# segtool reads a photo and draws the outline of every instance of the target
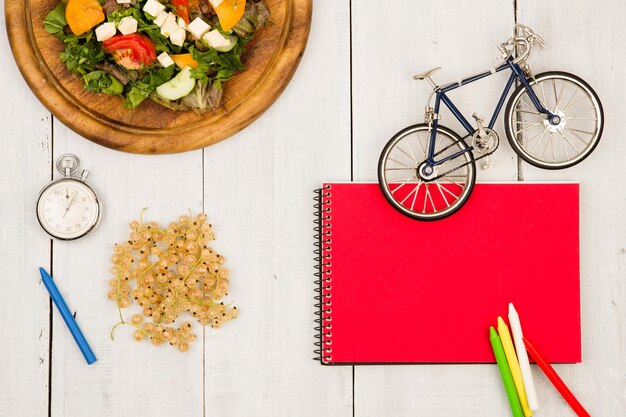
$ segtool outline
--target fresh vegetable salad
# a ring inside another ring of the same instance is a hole
[[[134,109],[147,98],[171,109],[182,111],[192,109],[200,113],[217,109],[221,101],[223,83],[244,68],[240,57],[257,30],[267,24],[270,13],[264,0],[68,0],[60,3],[44,20],[45,29],[64,43],[64,50],[59,56],[70,71],[81,77],[88,91],[122,96],[126,108]]]

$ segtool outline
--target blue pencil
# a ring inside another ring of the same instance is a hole
[[[97,360],[94,354],[70,311],[52,278],[45,269],[40,267],[39,269],[42,280],[53,301],[60,313],[88,364],[92,364]]]

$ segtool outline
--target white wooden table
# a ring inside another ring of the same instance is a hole
[[[444,69],[434,77],[442,83],[492,66],[499,59],[495,46],[509,36],[516,21],[528,24],[549,42],[546,51],[534,50],[530,62],[535,72],[559,69],[577,74],[593,85],[603,102],[607,121],[602,142],[590,159],[570,170],[546,172],[521,163],[505,142],[497,152],[494,169],[479,172],[479,181],[568,180],[581,181],[581,257],[583,364],[555,367],[593,416],[617,416],[626,414],[626,179],[626,148],[623,129],[624,85],[626,3],[616,0],[591,4],[583,0],[543,2],[531,1],[416,2],[411,0],[316,1],[310,43],[294,79],[278,102],[258,121],[233,138],[203,150],[168,156],[139,156],[120,153],[97,146],[70,131],[41,106],[25,84],[13,62],[4,30],[0,34],[0,89],[1,197],[0,274],[0,416],[305,416],[504,416],[511,415],[495,365],[388,366],[324,367],[313,361],[313,289],[312,190],[324,180],[375,180],[376,160],[383,145],[398,129],[421,120],[428,87],[411,80],[412,74],[438,65]],[[116,322],[116,307],[106,299],[112,245],[126,237],[128,220],[136,218],[142,207],[149,207],[146,217],[165,223],[188,210],[206,212],[215,228],[217,247],[232,272],[231,295],[242,312],[238,319],[218,330],[207,328],[186,354],[133,341],[128,329],[120,328],[114,343],[109,338],[110,327]],[[50,180],[54,160],[64,152],[76,153],[91,172],[90,181],[105,203],[105,213],[98,231],[74,243],[52,242],[38,226],[33,209],[40,188]],[[38,278],[37,266],[50,268],[100,360],[87,367]],[[456,95],[463,111],[489,114],[504,78],[472,84]],[[541,406],[536,416],[569,416],[574,414],[538,369],[534,369]],[[502,123],[496,126],[504,141]]]

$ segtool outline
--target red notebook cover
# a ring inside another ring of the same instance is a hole
[[[500,314],[507,323],[508,303],[513,302],[519,314],[525,336],[540,348],[550,362],[581,362],[579,259],[579,185],[569,183],[539,184],[535,183],[477,184],[469,201],[456,213],[442,220],[427,223],[411,219],[396,211],[384,198],[377,184],[325,183],[320,195],[321,256],[320,275],[321,359],[324,364],[375,363],[495,363],[489,340],[489,325],[496,326],[496,319]]]

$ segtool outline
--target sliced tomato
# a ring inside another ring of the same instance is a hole
[[[188,0],[171,0],[171,4],[175,9],[176,14],[180,17],[188,24],[190,23],[189,14],[189,4]]]
[[[214,9],[218,17],[221,26],[224,31],[228,31],[237,24],[244,14],[246,4],[246,0],[209,0]]]
[[[113,56],[115,62],[127,69],[135,70],[150,64],[156,60],[156,49],[152,40],[148,37],[144,35],[134,33],[126,35],[117,35],[103,42],[102,46],[105,51]]]
[[[103,10],[100,4],[97,0],[68,0],[66,8],[66,19],[72,32],[76,35],[80,35],[86,32],[101,22],[104,21],[105,17]]]

